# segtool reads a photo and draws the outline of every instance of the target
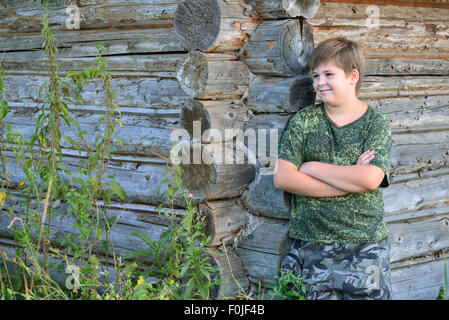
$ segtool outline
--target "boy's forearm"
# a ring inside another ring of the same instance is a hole
[[[304,173],[333,186],[339,189],[352,193],[361,193],[373,190],[373,175],[372,166],[366,165],[361,165],[341,166],[318,162],[307,162],[302,164],[299,170]]]
[[[281,178],[283,184],[278,188],[285,191],[295,194],[312,197],[332,197],[341,196],[349,193],[349,192],[341,190],[335,187],[317,179],[299,171],[288,172],[288,176]]]

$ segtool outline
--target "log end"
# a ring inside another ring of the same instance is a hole
[[[185,59],[179,63],[177,70],[177,79],[181,88],[189,97],[193,98],[197,98],[202,97],[203,93],[204,93],[208,75],[208,64],[203,60],[203,56],[201,52],[197,51],[194,51],[189,53]]]
[[[311,77],[307,76],[299,76],[293,82],[289,90],[289,104],[293,110],[299,110],[307,106],[314,104],[316,99],[316,93],[313,87],[313,81]]]
[[[284,25],[281,35],[281,55],[287,67],[293,75],[300,74],[307,74],[309,71],[309,57],[314,48],[313,31],[312,27],[306,21],[290,20]]]
[[[303,17],[307,19],[310,19],[314,17],[320,6],[320,0],[282,0],[282,6],[285,11],[292,17]]]
[[[179,4],[175,13],[174,24],[175,33],[182,46],[188,50],[194,50],[207,51],[214,43],[220,31],[221,19],[221,10],[216,0],[185,0]]]

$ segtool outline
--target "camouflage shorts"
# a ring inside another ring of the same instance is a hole
[[[332,245],[307,242],[295,239],[289,251],[282,259],[281,268],[285,270],[293,270],[294,274],[302,277],[307,291],[303,293],[307,299],[382,299],[387,300],[391,299],[390,262],[389,256],[390,250],[390,244],[388,238],[375,243],[357,244],[336,244]]]

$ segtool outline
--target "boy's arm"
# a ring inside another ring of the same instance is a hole
[[[300,172],[296,166],[290,162],[282,159],[277,159],[275,167],[274,180],[274,184],[276,188],[295,194],[312,197],[332,197],[341,196],[349,193],[326,183],[302,172]]]
[[[359,165],[341,166],[318,162],[306,162],[301,165],[299,169],[302,173],[309,175],[336,188],[352,193],[360,193],[374,190],[379,186],[383,179],[385,174],[381,168],[373,165]]]

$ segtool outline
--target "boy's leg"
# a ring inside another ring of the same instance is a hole
[[[328,258],[334,255],[335,248],[332,246],[328,246],[310,242],[295,240],[291,246],[289,251],[283,258],[281,262],[281,269],[287,270],[293,270],[294,274],[302,277],[307,291],[303,293],[307,300],[320,300],[322,299],[329,300],[342,299],[341,293],[333,287],[333,282],[332,261]]]
[[[295,274],[302,276],[307,290],[306,299],[391,299],[390,265],[389,260],[390,245],[387,238],[377,243],[361,244],[345,244],[327,245],[295,240],[288,253],[282,260],[281,267],[290,270],[294,270]]]
[[[390,249],[390,244],[388,238],[376,243],[362,244],[349,249],[350,253],[347,260],[348,264],[348,268],[341,273],[346,276],[341,278],[341,288],[343,291],[343,299],[352,299],[387,300],[392,299],[390,261],[389,257]]]

